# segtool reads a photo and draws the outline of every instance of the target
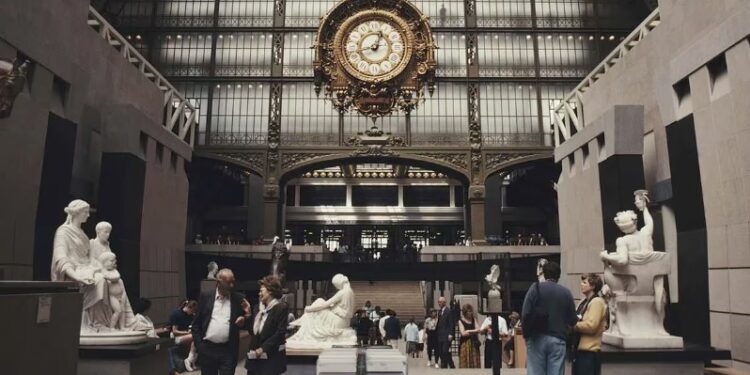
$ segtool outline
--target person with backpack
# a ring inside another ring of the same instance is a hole
[[[573,375],[601,375],[601,364],[599,355],[603,333],[607,325],[606,317],[607,313],[606,303],[598,294],[603,287],[603,283],[599,275],[592,273],[581,275],[581,292],[585,297],[580,303],[576,311],[578,320],[574,328],[575,333],[574,346],[575,353],[573,359],[572,371]]]
[[[561,272],[559,264],[555,262],[548,262],[541,267],[545,281],[534,283],[529,289],[525,297],[521,316],[523,331],[527,347],[527,375],[563,375],[566,352],[566,342],[569,330],[577,323],[576,311],[571,291],[557,283]]]

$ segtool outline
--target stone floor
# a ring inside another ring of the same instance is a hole
[[[409,357],[408,366],[408,371],[409,375],[451,375],[455,374],[460,375],[486,375],[491,374],[491,369],[437,369],[433,367],[427,367],[426,359],[422,358],[414,359]],[[315,366],[310,366],[302,367],[300,366],[291,366],[285,375],[315,375]],[[503,375],[526,375],[526,369],[504,369],[501,370]],[[237,368],[235,375],[246,375],[247,373],[244,367],[244,363],[240,363]],[[185,373],[191,375],[200,375],[200,371]],[[454,362],[458,364],[458,358],[454,358]]]
[[[441,369],[436,369],[433,367],[427,367],[426,360],[422,358],[417,359],[409,358],[408,363],[408,371],[409,375],[451,375],[455,374],[460,375],[487,375],[491,374],[491,370],[487,369],[453,369],[449,370]],[[315,375],[315,365],[308,366],[291,366],[285,375]],[[730,369],[706,369],[706,375],[749,375],[748,373]],[[526,369],[514,369],[502,368],[502,375],[526,375]],[[246,375],[247,373],[244,367],[244,363],[240,363],[237,368],[235,375]],[[190,372],[184,374],[191,375],[200,375],[200,371]],[[458,363],[458,358],[454,358],[454,362]]]

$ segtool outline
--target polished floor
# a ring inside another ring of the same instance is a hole
[[[455,374],[460,375],[487,375],[491,374],[491,369],[437,369],[433,367],[427,367],[426,359],[422,358],[413,359],[409,357],[408,364],[408,371],[409,375],[451,375]],[[315,375],[315,366],[310,366],[304,367],[300,366],[291,366],[285,375]],[[526,369],[504,369],[501,370],[503,375],[526,375]],[[244,367],[244,363],[240,363],[236,370],[235,375],[246,375],[247,373]],[[199,375],[201,371],[196,371],[185,374],[195,375]],[[458,363],[458,358],[454,358],[454,362]]]

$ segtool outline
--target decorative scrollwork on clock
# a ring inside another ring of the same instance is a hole
[[[427,19],[411,2],[404,0],[348,0],[340,3],[325,16],[320,27],[313,47],[316,51],[314,63],[315,79],[315,90],[318,94],[325,89],[324,94],[340,112],[355,110],[373,119],[388,115],[395,110],[412,111],[424,97],[424,85],[433,93],[436,64],[432,33]]]

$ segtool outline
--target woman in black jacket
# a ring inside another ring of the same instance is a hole
[[[257,313],[252,326],[251,333],[250,348],[245,366],[249,375],[277,375],[286,372],[286,355],[285,346],[286,340],[285,336],[288,323],[288,306],[279,300],[282,296],[282,289],[279,279],[274,276],[267,276],[259,281],[260,287],[259,297],[263,307]]]

